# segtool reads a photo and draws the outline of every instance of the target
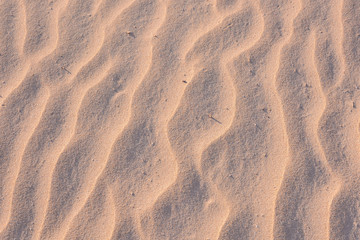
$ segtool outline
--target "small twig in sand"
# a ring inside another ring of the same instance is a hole
[[[60,67],[68,73],[71,74],[71,72],[64,67]]]
[[[259,124],[254,123],[255,129],[257,130],[259,130],[257,129],[262,130],[258,125]]]
[[[221,122],[213,117],[212,114],[208,114],[208,117],[213,120],[220,124],[223,124]]]

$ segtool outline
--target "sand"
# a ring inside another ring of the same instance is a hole
[[[360,239],[360,1],[355,0],[55,0],[1,0],[0,8],[0,239],[115,239],[177,239],[182,240],[297,239]]]

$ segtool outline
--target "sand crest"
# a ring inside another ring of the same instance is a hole
[[[200,240],[275,239],[360,239],[360,75],[360,1],[355,0],[112,0],[2,0],[0,6],[0,239],[100,239]]]

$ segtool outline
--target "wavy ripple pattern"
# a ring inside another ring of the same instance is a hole
[[[35,1],[0,1],[0,239],[200,239],[360,239],[360,163],[360,57],[360,2],[356,0],[137,0],[63,0]]]

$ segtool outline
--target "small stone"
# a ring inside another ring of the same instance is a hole
[[[134,32],[128,31],[125,33],[134,38],[135,38],[135,36]]]

